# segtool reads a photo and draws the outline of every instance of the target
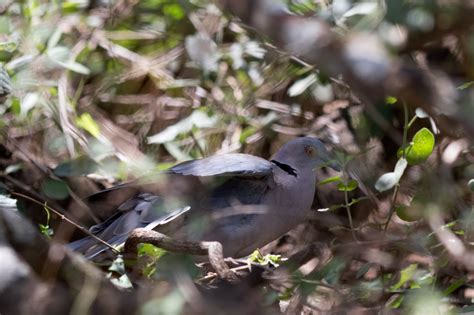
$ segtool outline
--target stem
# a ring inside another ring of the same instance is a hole
[[[388,218],[384,226],[384,234],[387,230],[387,229],[392,217],[395,210],[395,203],[398,195],[399,187],[400,187],[398,183],[394,188],[394,192],[392,198],[392,202]]]
[[[411,128],[411,127],[416,120],[417,118],[417,116],[414,116],[410,121],[407,126],[407,129]]]
[[[352,236],[355,242],[359,242],[358,241],[353,224],[352,215],[351,216],[350,206],[348,198],[348,193],[346,188],[344,191],[344,196],[345,202],[344,206],[346,209],[347,213]],[[343,169],[343,173],[344,181],[346,184],[347,186],[347,175],[345,171],[345,169]]]
[[[407,144],[407,138],[408,130],[410,126],[414,121],[408,122],[408,110],[407,106],[405,102],[403,102],[404,114],[404,126],[403,133],[402,148],[403,148],[402,152],[404,159],[406,155],[405,148]]]
[[[408,130],[414,122],[416,120],[416,116],[414,116],[409,122],[408,119],[408,108],[405,102],[403,102],[404,116],[404,127],[403,131],[402,150],[402,157],[406,159],[406,151],[405,151],[407,143]],[[395,211],[395,207],[398,194],[400,186],[398,182],[395,187],[393,192],[391,206],[388,218],[387,219],[384,226],[384,234],[387,230],[388,226]]]

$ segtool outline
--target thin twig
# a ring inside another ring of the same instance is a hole
[[[80,230],[89,236],[93,238],[102,244],[108,247],[114,251],[114,252],[119,253],[114,247],[105,241],[93,234],[87,229],[76,223],[65,216],[65,215],[58,211],[50,207],[45,203],[40,202],[26,195],[12,191],[10,191],[11,194],[17,196],[24,198],[33,202],[46,208],[50,211],[54,213],[62,219]]]
[[[344,208],[346,208],[346,210],[348,217],[350,227],[352,235],[353,238],[355,242],[358,242],[353,223],[352,214],[351,215],[350,204],[348,198],[348,193],[347,189],[344,189],[344,200],[345,200],[344,204]],[[344,184],[347,185],[348,180],[346,171],[343,168],[343,172]]]

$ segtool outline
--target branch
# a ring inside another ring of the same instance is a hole
[[[224,260],[222,245],[218,242],[195,242],[176,240],[156,231],[140,228],[134,230],[127,239],[124,246],[124,252],[125,256],[134,258],[137,254],[137,246],[141,243],[148,243],[171,252],[188,254],[201,256],[208,255],[209,261],[217,273],[222,279],[231,280],[237,280],[236,276],[227,265]]]

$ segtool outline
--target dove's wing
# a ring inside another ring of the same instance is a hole
[[[272,171],[272,163],[262,158],[247,154],[235,153],[233,154],[228,154],[216,155],[197,160],[193,160],[181,163],[169,169],[169,172],[176,174],[198,176],[202,177],[209,176],[248,176],[252,177],[269,175]]]

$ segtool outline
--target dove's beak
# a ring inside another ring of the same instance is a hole
[[[343,170],[342,169],[339,162],[336,160],[332,159],[332,160],[327,161],[327,164],[326,165],[331,168],[339,172],[339,171]]]
[[[321,158],[323,161],[323,166],[329,167],[337,171],[341,171],[342,169],[340,162],[338,161],[334,155],[328,152],[327,151],[327,155],[326,155]]]

